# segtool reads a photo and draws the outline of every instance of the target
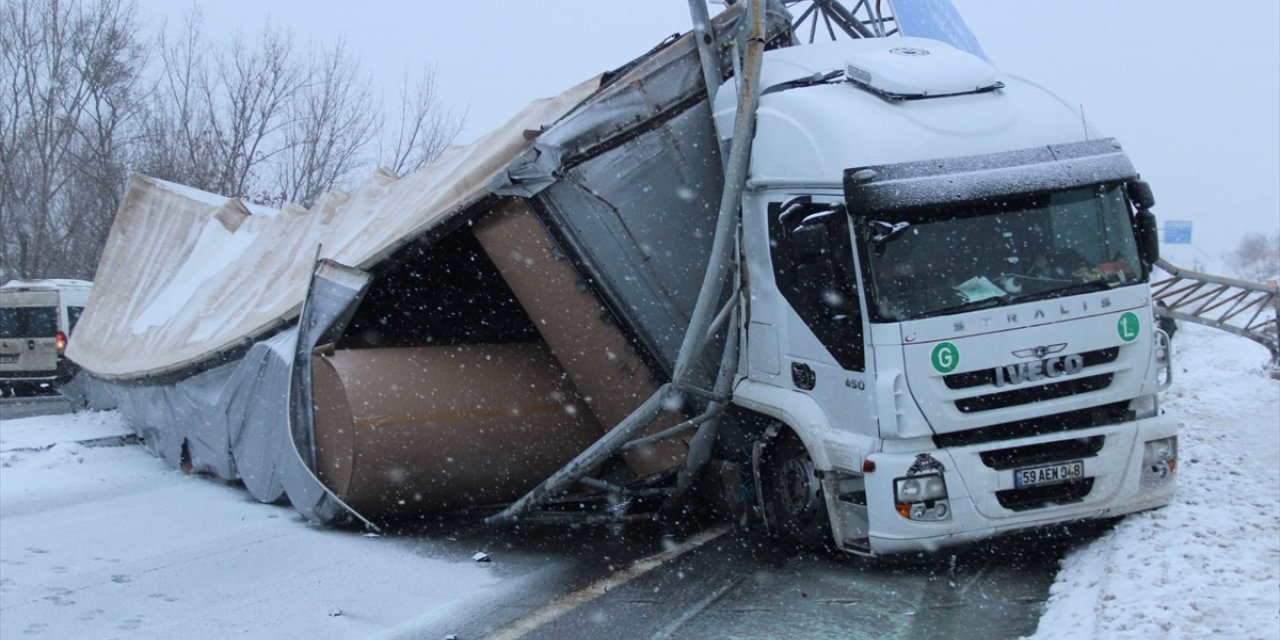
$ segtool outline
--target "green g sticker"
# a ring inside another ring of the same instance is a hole
[[[952,343],[946,342],[941,342],[933,349],[931,358],[934,368],[939,372],[944,374],[949,373],[957,367],[959,362],[959,357],[958,350]]]
[[[1117,323],[1117,331],[1120,337],[1126,342],[1132,342],[1138,337],[1140,330],[1140,325],[1138,317],[1133,312],[1125,312],[1119,319]]]

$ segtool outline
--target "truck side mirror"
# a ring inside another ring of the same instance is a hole
[[[1126,183],[1126,190],[1129,198],[1136,208],[1140,210],[1149,210],[1155,206],[1154,196],[1151,187],[1146,181],[1140,180],[1134,180]]]
[[[793,256],[801,260],[828,254],[831,249],[831,240],[828,227],[822,224],[806,224],[793,229],[788,235],[788,248]]]
[[[1148,182],[1141,180],[1132,180],[1125,184],[1126,193],[1137,210],[1135,222],[1135,228],[1140,256],[1149,269],[1153,265],[1159,260],[1159,243],[1156,218],[1151,211],[1155,204],[1153,192]]]
[[[1159,260],[1159,245],[1156,216],[1148,209],[1139,207],[1136,217],[1136,233],[1140,257],[1149,269],[1153,265]]]

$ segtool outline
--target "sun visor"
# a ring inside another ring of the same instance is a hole
[[[1117,142],[1109,138],[1097,140],[981,155],[845,169],[844,190],[851,212],[881,212],[949,204],[1022,194],[1068,189],[1089,185],[1127,181],[1137,177],[1136,170]]]

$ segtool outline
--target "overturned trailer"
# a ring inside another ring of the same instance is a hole
[[[98,270],[98,286],[70,355],[86,370],[71,388],[93,408],[121,409],[155,453],[176,466],[242,481],[255,498],[272,503],[286,498],[312,521],[375,520],[430,510],[510,502],[565,464],[669,381],[706,269],[723,183],[722,162],[695,43],[688,35],[670,40],[628,65],[527,107],[505,126],[408,177],[378,172],[349,195],[331,192],[310,209],[270,210],[138,175],[129,186]],[[675,437],[634,448],[625,455],[627,481],[661,479],[684,464],[687,442]],[[716,50],[728,70],[742,12],[736,7],[716,17]],[[690,397],[686,406],[667,406],[650,431],[669,429],[706,401]],[[786,35],[785,16],[773,11],[769,37]]]

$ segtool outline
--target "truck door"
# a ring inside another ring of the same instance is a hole
[[[819,202],[808,195],[785,201],[771,202],[768,207],[771,261],[778,290],[804,326],[792,326],[785,342],[793,386],[812,394],[825,408],[832,424],[851,425],[858,415],[869,415],[864,316],[852,249],[849,220],[844,205],[838,202]]]

